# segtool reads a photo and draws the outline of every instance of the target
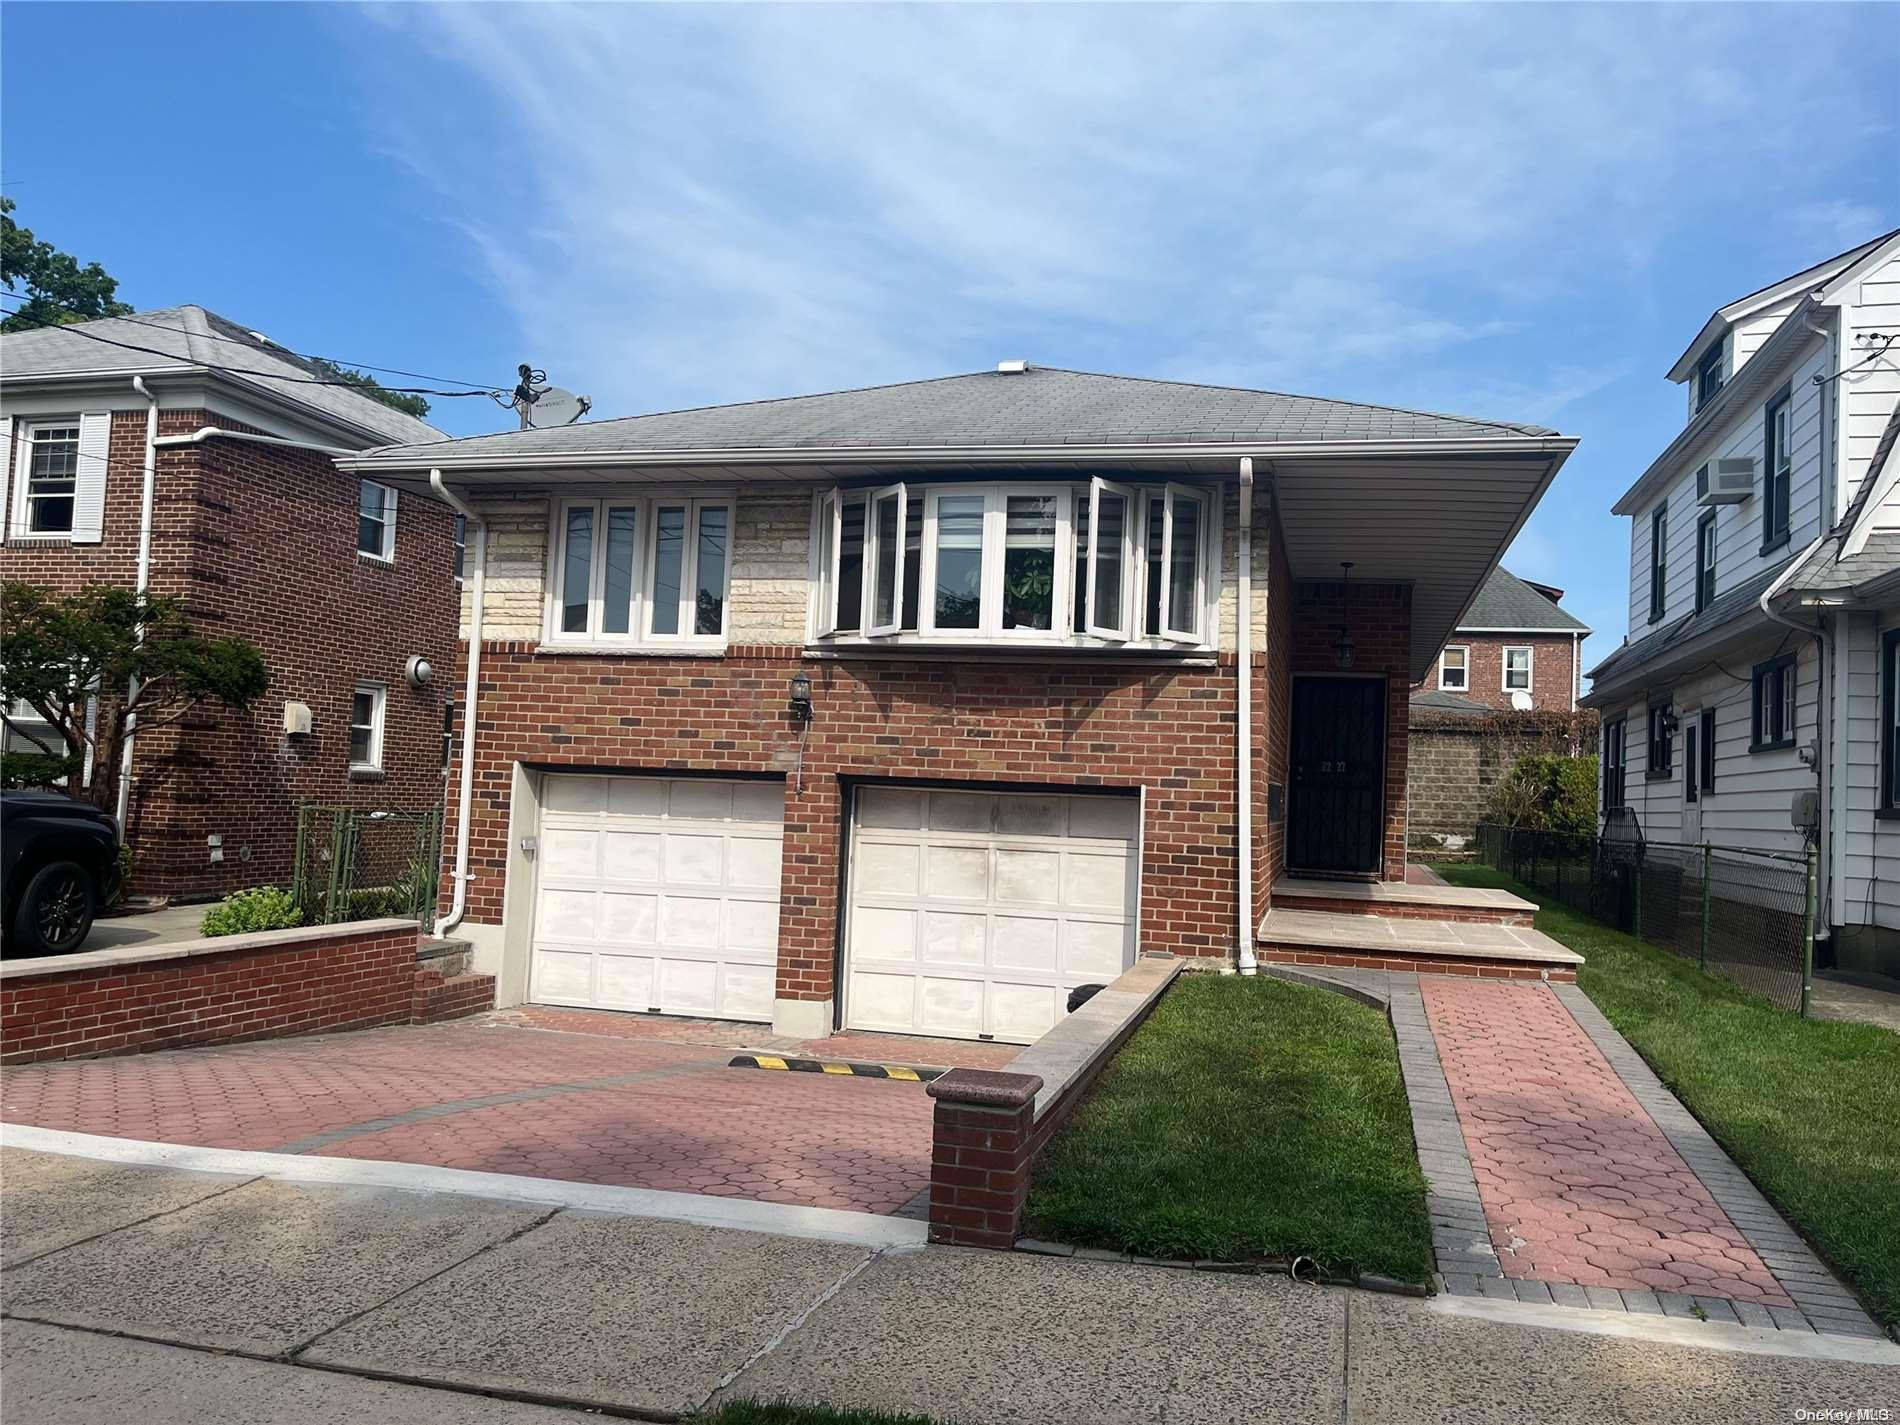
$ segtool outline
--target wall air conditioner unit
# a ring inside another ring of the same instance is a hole
[[[1717,459],[1709,466],[1706,488],[1699,491],[1697,504],[1704,507],[1741,503],[1752,497],[1755,487],[1755,460],[1752,456]]]

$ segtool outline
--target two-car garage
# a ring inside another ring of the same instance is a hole
[[[1139,809],[1136,797],[862,785],[851,798],[843,954],[838,979],[844,1027],[952,1037],[1032,1042],[1062,1017],[1072,987],[1111,980],[1135,959]],[[773,1016],[787,786],[782,781],[549,773],[542,778],[528,998],[542,1003],[769,1022]]]

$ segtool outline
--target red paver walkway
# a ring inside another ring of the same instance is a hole
[[[1794,1305],[1772,1274],[1556,996],[1543,985],[1500,985],[1427,976],[1420,981],[1426,1009],[1470,1156],[1491,1235],[1505,1276],[1536,1281],[1684,1293],[1778,1306]]]
[[[201,1146],[313,1153],[693,1192],[871,1212],[895,1212],[928,1186],[932,1107],[921,1083],[726,1067],[730,1048],[631,1035],[561,1032],[471,1020],[192,1050],[10,1068],[0,1075],[0,1117],[8,1123]],[[867,1052],[852,1057],[904,1063],[902,1056]]]

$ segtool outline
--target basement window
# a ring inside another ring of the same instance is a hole
[[[1211,642],[1218,509],[1211,491],[1183,485],[1137,487],[1096,477],[1087,484],[897,484],[862,490],[835,489],[817,497],[814,638],[841,643],[1032,644],[1087,647],[1204,648]]]

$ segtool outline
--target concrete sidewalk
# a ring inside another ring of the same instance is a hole
[[[789,1398],[992,1425],[1058,1422],[1497,1421],[1788,1421],[1796,1408],[1900,1408],[1900,1346],[1697,1324],[1691,1345],[1683,1323],[1551,1309],[1568,1330],[1499,1319],[1490,1302],[1429,1302],[1302,1286],[1284,1280],[946,1249],[882,1250],[476,1196],[177,1171],[10,1149],[1,1152],[5,1386],[9,1418],[97,1425],[327,1420],[553,1422],[579,1407],[672,1420],[734,1398]]]

